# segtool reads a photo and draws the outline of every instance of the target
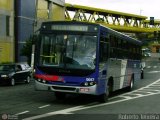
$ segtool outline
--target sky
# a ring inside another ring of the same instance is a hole
[[[149,20],[151,18],[149,17],[154,17],[154,19],[156,19],[160,20],[160,0],[65,0],[66,3],[81,5],[91,7],[99,8],[109,10],[117,11],[127,13],[133,14],[140,15],[148,17]]]

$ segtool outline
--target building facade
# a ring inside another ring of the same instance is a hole
[[[26,42],[26,40],[31,36],[29,35],[33,34],[33,25],[35,17],[35,2],[32,0],[15,0],[15,30],[14,29],[15,33],[15,54],[16,52],[15,57],[15,61],[18,62],[25,62],[27,61],[25,56],[22,56],[22,52],[21,51]]]
[[[27,60],[26,56],[22,56],[21,51],[26,42],[26,40],[30,38],[34,33],[34,32],[38,30],[40,26],[43,21],[64,20],[64,5],[65,1],[63,0],[16,0],[15,5],[15,54],[16,52],[15,61],[18,62],[26,62]]]
[[[160,53],[160,44],[155,44],[151,45],[151,51],[154,53]]]
[[[14,52],[15,54],[14,49],[14,0],[0,0],[0,63],[9,62],[13,62],[14,60]]]
[[[34,33],[35,31],[39,29],[40,26],[43,21],[64,20],[64,8],[65,0],[0,0],[0,63],[7,62],[24,62],[28,61],[26,56],[22,56],[21,51],[26,42],[26,40],[30,38]]]

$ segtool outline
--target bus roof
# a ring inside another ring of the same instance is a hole
[[[107,27],[108,31],[109,32],[114,35],[115,33],[117,37],[118,36],[121,37],[121,38],[126,40],[126,39],[132,43],[139,45],[142,45],[142,42],[141,41],[127,35],[123,33],[117,31],[105,26],[101,25],[99,26],[102,26],[105,30]]]

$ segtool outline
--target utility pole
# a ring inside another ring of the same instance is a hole
[[[35,0],[35,16],[33,24],[33,29],[32,42],[33,42],[35,31],[35,29],[37,25],[37,14],[38,4],[38,0]],[[34,59],[35,47],[35,43],[32,43],[32,48],[31,59],[31,63],[32,73],[34,70]]]

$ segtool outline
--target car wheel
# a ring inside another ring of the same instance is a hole
[[[31,78],[29,77],[31,76],[27,76],[25,83],[30,83]]]
[[[10,85],[13,86],[15,85],[15,79],[13,77],[10,82]]]

